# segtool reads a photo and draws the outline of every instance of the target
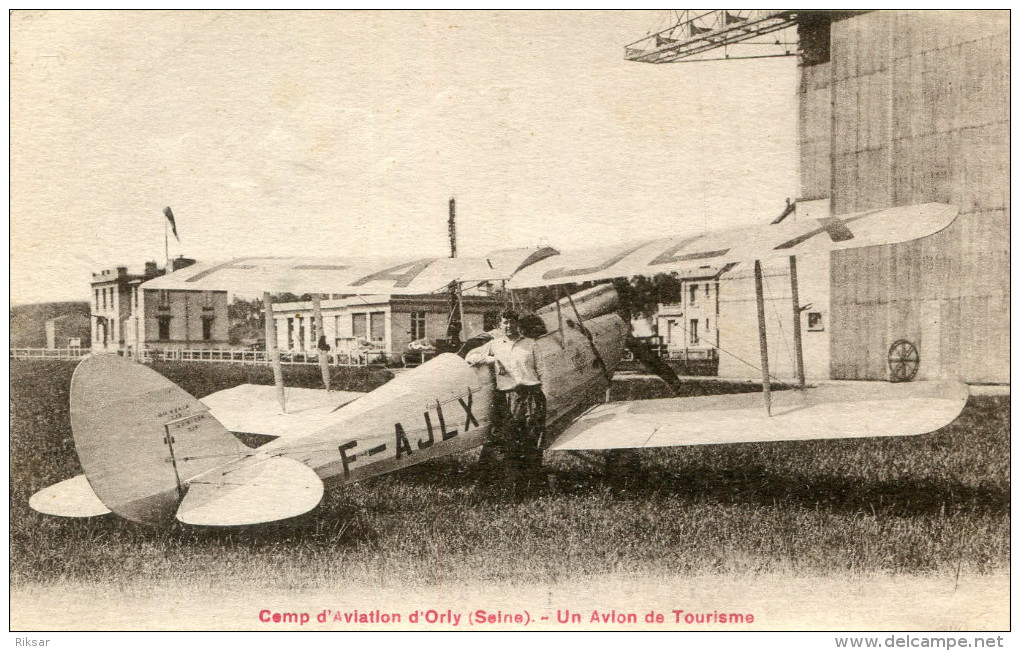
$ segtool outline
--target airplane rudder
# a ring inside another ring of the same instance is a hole
[[[101,501],[112,511],[128,519],[148,524],[160,524],[171,521],[191,479],[215,467],[239,458],[250,451],[217,421],[200,401],[169,380],[146,366],[115,355],[103,355],[86,358],[75,371],[71,385],[71,425],[77,453],[88,482]]]

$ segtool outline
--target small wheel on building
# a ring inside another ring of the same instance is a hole
[[[912,380],[916,375],[919,365],[919,353],[914,344],[906,340],[896,340],[889,349],[888,360],[891,382],[904,382]]]

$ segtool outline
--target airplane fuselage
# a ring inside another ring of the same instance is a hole
[[[259,448],[260,455],[291,457],[312,468],[322,479],[341,483],[355,481],[482,445],[490,431],[495,383],[490,366],[473,367],[456,354],[443,354],[412,370],[406,371],[384,386],[338,409],[336,423],[318,431],[278,439]],[[585,321],[591,340],[575,324],[537,338],[541,375],[548,405],[548,426],[554,434],[559,424],[602,399],[614,369],[621,359],[627,330],[624,321],[615,314],[607,314]]]
[[[231,389],[229,399],[207,398],[218,412],[146,366],[115,356],[93,356],[80,363],[71,382],[71,426],[84,475],[59,483],[32,496],[31,505],[44,513],[85,517],[111,511],[130,520],[159,525],[174,519],[193,525],[241,525],[283,519],[306,512],[320,502],[325,483],[350,483],[484,444],[492,427],[495,381],[490,365],[472,366],[457,354],[444,354],[357,398],[317,391],[317,406],[310,411],[299,397],[294,413],[260,411],[243,397],[259,395],[247,389]],[[547,400],[547,445],[585,410],[601,400],[624,349],[628,326],[614,313],[617,297],[611,286],[601,286],[567,298],[574,318],[567,318],[563,301],[555,311],[539,310],[546,334],[537,337],[538,370]],[[249,432],[250,426],[278,433],[273,441],[252,450],[231,433]],[[466,346],[483,344],[478,336]]]

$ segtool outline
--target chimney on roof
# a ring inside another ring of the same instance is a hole
[[[127,275],[127,267],[125,266],[118,266],[116,269],[118,277],[122,277]]]
[[[156,261],[147,261],[145,264],[145,270],[144,275],[147,279],[156,277],[158,275],[158,269]]]
[[[196,260],[182,256],[178,256],[178,257],[172,260],[172,267],[171,271],[176,271],[187,267],[195,264]]]

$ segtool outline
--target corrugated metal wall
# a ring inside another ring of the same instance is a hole
[[[799,130],[800,176],[801,184],[799,201],[823,199],[828,199],[831,195],[831,175],[830,171],[832,134],[831,129],[831,66],[828,62],[802,68],[799,83]]]
[[[934,201],[957,205],[962,213],[950,229],[919,242],[834,253],[831,268],[831,370],[833,378],[880,379],[887,377],[887,352],[892,342],[903,337],[917,344],[922,359],[918,378],[953,377],[972,382],[1009,382],[1009,12],[877,12],[834,22],[831,28],[831,62],[803,68],[801,87],[801,156],[802,194],[809,199],[824,191],[826,158],[831,166],[830,191],[833,214]],[[820,105],[831,92],[831,149],[827,151],[819,136],[827,111]]]

